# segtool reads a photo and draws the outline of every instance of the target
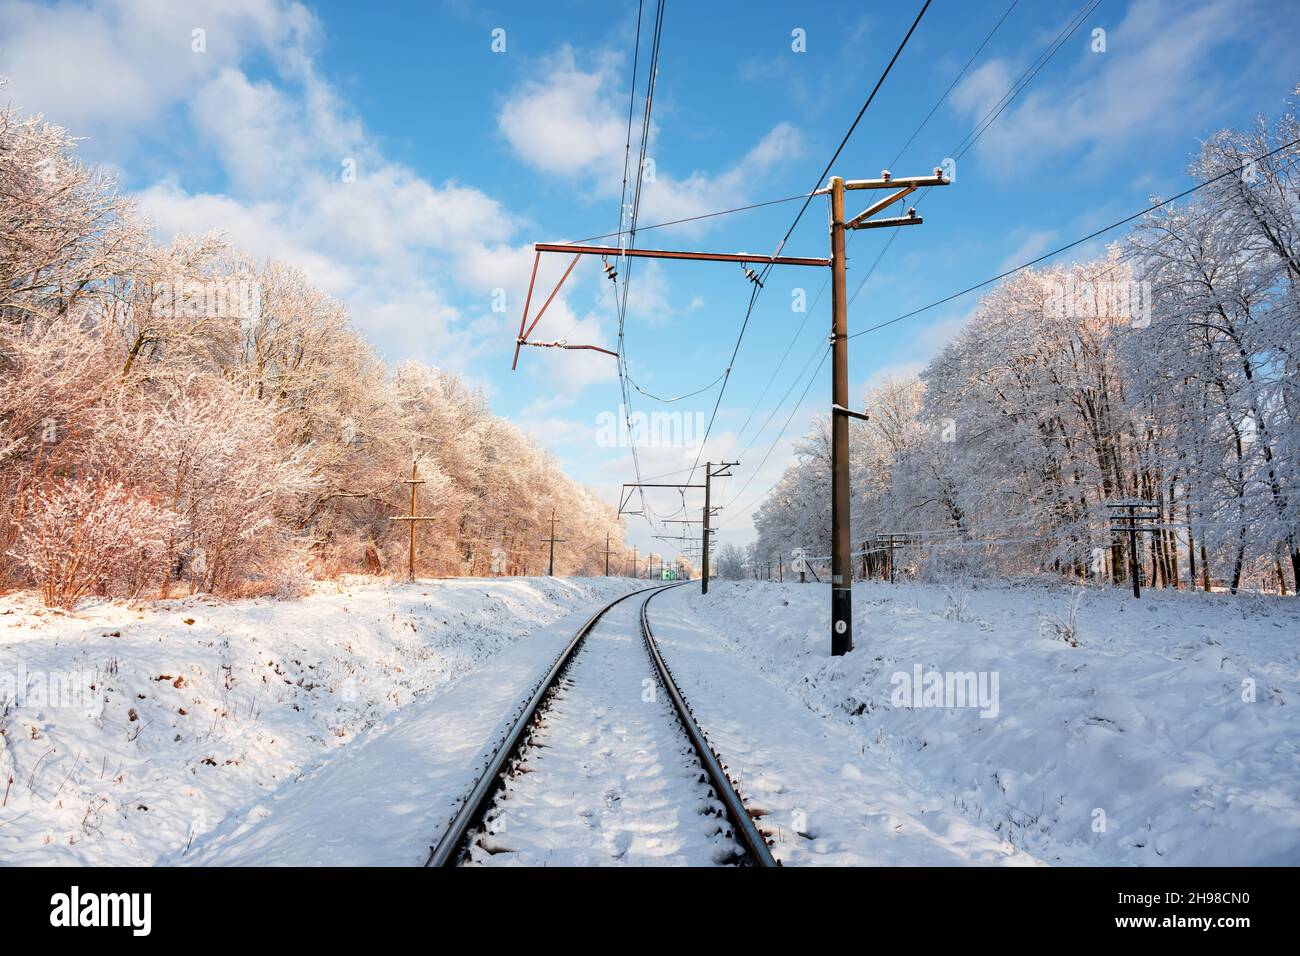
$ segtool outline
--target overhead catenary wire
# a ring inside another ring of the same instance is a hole
[[[778,434],[759,463],[750,473],[750,477],[725,507],[729,509],[731,504],[742,495],[752,482],[788,428],[793,418],[806,397],[808,392],[830,353],[829,346],[823,352],[822,359],[815,368],[799,398],[792,408],[790,413]],[[738,511],[732,513],[741,513],[758,501],[762,500],[780,482],[776,483],[753,502]],[[719,528],[727,519],[725,518],[717,523]]]
[[[636,227],[644,178],[642,173],[647,149],[654,90],[656,84],[664,8],[664,0],[659,0],[657,5],[647,83],[636,184],[631,211],[626,209],[631,139],[631,126],[634,113],[637,64],[639,60],[642,6],[638,4],[636,43],[629,107],[622,194],[620,200],[620,233],[626,214],[629,226],[627,246],[622,248],[629,248],[635,244]],[[625,335],[626,314],[632,262],[624,255],[623,260],[623,286],[621,298],[618,302],[618,342],[616,354],[626,427],[631,428],[631,398],[628,389],[627,361]],[[647,506],[643,489],[640,493],[643,516],[653,530],[652,510]],[[630,448],[638,483],[641,473],[637,447],[634,441]]]
[[[1098,6],[1102,0],[1089,0],[1067,22],[1049,44],[978,121],[970,133],[949,152],[954,161],[959,160],[976,145],[984,134],[1065,44]],[[894,229],[848,299],[848,305],[852,305],[898,237],[900,231]],[[913,208],[919,208],[933,188],[928,186],[913,203]]]
[[[713,381],[702,387],[693,391],[672,397],[662,397],[645,389],[628,376],[628,381],[636,391],[645,396],[663,404],[671,404],[697,395],[710,390],[722,380],[723,375],[721,374]]]
[[[840,142],[809,192],[790,226],[777,246],[773,256],[779,255],[825,180],[827,175],[842,152],[911,38],[931,4],[932,0],[926,0]],[[693,475],[713,427],[734,365],[763,283],[774,265],[771,261],[765,264],[754,285],[737,337],[731,356],[726,366],[718,396],[705,429],[704,436],[692,471]]]
[[[796,201],[807,198],[808,194],[802,193],[796,195],[758,202],[750,204],[647,225],[638,226],[637,231],[642,233],[672,226],[686,224]],[[620,229],[617,231],[559,243],[563,245],[580,245],[603,239],[618,238],[629,234],[629,230],[624,230],[620,221]]]
[[[890,163],[890,169],[895,165],[928,122],[964,76],[1004,23],[1018,4],[1018,0],[1013,0],[986,34],[945,90],[931,107],[929,111],[916,127]],[[812,303],[795,333],[791,338],[780,360],[737,433],[734,441],[738,441],[745,431],[784,365],[785,361],[797,340],[802,333],[829,283],[830,280],[828,276],[821,285]],[[795,385],[801,380],[803,373],[802,369],[796,375],[791,387],[777,404],[746,447],[746,452],[781,407]],[[897,230],[891,232],[891,236],[883,251],[876,259],[868,273],[868,277],[878,264],[881,258],[897,236]],[[863,284],[861,282],[849,300],[850,305],[861,289]],[[728,501],[728,508],[738,498],[742,490]],[[851,243],[856,233],[850,233],[846,240]],[[779,435],[772,445],[781,439]],[[739,457],[744,458],[742,453]]]
[[[916,316],[992,284],[1056,256],[1184,198],[1228,176],[1241,172],[1246,167],[1300,144],[1300,138],[1273,149],[1238,166],[1225,171],[1178,193],[1170,198],[1159,201],[1079,238],[1002,272],[935,301],[889,320],[851,334],[848,338],[854,338],[892,325]]]

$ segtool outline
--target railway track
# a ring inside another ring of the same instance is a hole
[[[648,615],[650,600],[675,584],[632,592],[605,605],[583,624],[521,704],[476,781],[425,862],[429,866],[453,866],[463,863],[541,863],[559,851],[568,862],[679,862],[776,866],[767,844],[677,686],[655,642]]]

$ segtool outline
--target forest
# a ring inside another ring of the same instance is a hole
[[[895,574],[1062,575],[1072,579],[1123,581],[1129,574],[1128,526],[1140,526],[1139,576],[1148,586],[1255,589],[1294,594],[1300,574],[1300,496],[1296,495],[1300,437],[1300,262],[1300,122],[1292,111],[1243,129],[1221,131],[1206,139],[1189,167],[1189,177],[1208,186],[1142,217],[1096,260],[1023,269],[986,292],[960,330],[915,378],[885,381],[867,390],[863,408],[871,420],[850,425],[855,572],[869,576]],[[754,516],[759,538],[747,556],[736,549],[720,555],[719,572],[733,577],[773,574],[796,546],[818,556],[829,554],[829,420],[824,416],[800,442],[797,457]]]
[[[183,236],[161,247],[112,177],[79,161],[69,132],[11,109],[0,111],[0,442],[0,590],[34,587],[51,606],[69,607],[82,597],[165,598],[204,592],[225,595],[294,594],[309,580],[349,573],[406,574],[408,527],[394,518],[409,514],[412,464],[421,478],[419,506],[417,576],[546,573],[543,539],[554,507],[567,545],[556,557],[556,574],[601,573],[607,533],[616,548],[623,537],[613,509],[567,477],[554,458],[517,427],[492,414],[483,396],[452,372],[409,362],[390,367],[352,326],[346,308],[317,289],[291,263],[256,263],[216,235]]]

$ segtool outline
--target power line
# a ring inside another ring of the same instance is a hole
[[[894,167],[910,145],[964,76],[1001,27],[1018,4],[1018,0],[1013,0],[1002,15],[991,28],[943,93],[935,102],[890,163],[890,168]],[[792,337],[774,371],[755,402],[736,436],[737,441],[745,431],[779,373],[795,342],[801,335],[830,281],[828,277],[822,284],[798,329]],[[776,405],[747,447],[746,451],[766,427],[800,379],[803,373],[802,368],[783,397]],[[850,305],[899,233],[893,230],[888,242],[848,301]],[[850,243],[857,233],[852,233],[847,237]],[[743,452],[737,457],[744,458]]]
[[[959,82],[979,55],[984,49],[1018,4],[1019,0],[1012,0],[1011,3],[943,93],[935,103],[898,152],[890,164],[891,169],[895,166],[912,143]]]
[[[731,499],[725,508],[730,509],[732,503],[742,495],[764,464],[788,428],[794,416],[803,403],[808,392],[825,362],[826,357],[830,355],[830,348],[823,352],[822,359],[818,364],[798,400],[792,408],[790,413],[780,431],[770,446],[757,467],[752,471],[749,479]],[[762,496],[754,501],[760,501],[771,491],[771,487]],[[722,525],[724,521],[719,521],[718,528]],[[751,506],[756,502],[752,502],[744,508]]]
[[[664,0],[659,0],[656,12],[647,82],[636,185],[630,214],[628,247],[634,246],[639,208],[644,177],[643,173],[647,149],[654,90],[656,85],[664,5]],[[619,322],[617,360],[626,426],[630,429],[631,407],[625,337],[626,315],[631,273],[631,260],[623,256],[624,270],[622,296],[618,304]],[[630,155],[631,127],[636,84],[636,65],[639,58],[641,7],[638,3],[637,50],[634,56],[634,68],[625,151],[624,182],[620,205],[620,233],[622,228],[626,200],[626,188]],[[639,459],[636,444],[632,443],[631,450],[637,481],[641,482]],[[653,530],[652,512],[646,504],[643,491],[641,491],[642,513]]]
[[[644,232],[676,225],[686,224],[723,216],[791,202],[806,198],[807,194],[796,195],[758,202],[742,206],[725,209],[639,227],[637,231]],[[580,245],[602,239],[615,238],[628,234],[628,230],[622,230],[622,222],[618,231],[560,243],[566,245]]]
[[[912,36],[932,1],[926,0],[839,144],[809,192],[790,226],[777,246],[773,256],[779,255],[826,178],[830,170],[846,145]],[[763,268],[754,286],[731,356],[724,371],[723,379],[719,394],[707,425],[700,450],[697,454],[692,474],[698,463],[714,423],[750,319],[764,280],[774,265],[769,261]]]
[[[1061,247],[1057,250],[1048,253],[992,279],[972,288],[983,286],[1021,270],[1097,236],[1102,232],[1115,228],[1150,212],[1172,203],[1187,196],[1228,176],[1238,173],[1252,165],[1300,144],[1299,138],[1267,152],[1258,157],[1252,157],[1242,164],[1224,171],[1168,199],[1155,204],[1144,210],[1117,222],[1091,235]],[[1179,499],[1174,502],[1174,507],[1180,507],[1195,508],[1199,513],[1205,504],[1237,504],[1257,500],[1265,502],[1260,508],[1271,507],[1277,500],[1277,492],[1256,490],[1233,496],[1226,495],[1217,498],[1187,499]],[[1022,519],[1012,519],[998,524],[987,523],[977,526],[961,529],[966,531],[975,530],[987,530],[999,527],[1012,527],[1024,524]],[[761,495],[745,506],[745,510],[763,500],[784,480],[785,474]],[[1104,271],[1103,275],[1112,271],[1122,263],[1122,259]],[[881,327],[903,319],[910,316],[902,316],[888,323],[882,323]],[[911,383],[907,387],[926,384],[922,381],[918,380]],[[857,333],[849,337],[855,337],[875,329],[873,328]],[[1288,166],[1293,166],[1300,162],[1300,158],[1289,162]],[[1012,542],[977,542],[969,542],[973,544],[992,543],[1014,543]],[[956,297],[954,294],[936,305]],[[1157,242],[1168,241],[1170,237],[1166,237]],[[1190,221],[1195,222],[1199,217],[1193,217]],[[1209,210],[1201,216],[1210,214]],[[920,534],[933,532],[915,532]],[[938,531],[934,533],[946,533]]]
[[[1013,83],[977,123],[975,128],[955,147],[948,152],[955,160],[962,158],[979,140],[1010,104],[1029,84],[1073,35],[1086,19],[1099,5],[1102,0],[1089,0],[1066,24],[1038,57]],[[848,304],[852,305],[898,237],[899,232],[894,230],[849,297]],[[912,205],[918,209],[932,189],[926,188]]]
[[[1062,253],[1190,195],[1226,177],[1237,173],[1254,163],[1261,161],[1300,143],[1300,139],[1296,139],[1189,188],[1167,199],[1160,201],[1075,240],[1003,272],[936,301],[887,321],[852,334],[848,338],[854,338],[886,327],[913,317],[996,282]]]
[[[1016,97],[1022,92],[1062,46],[1069,40],[1086,19],[1100,4],[1101,0],[1089,0],[1066,25],[1058,35],[1056,39],[1003,95],[990,111],[991,115],[987,114],[969,135],[958,146],[954,152],[954,159],[958,159],[973,147],[989,126],[993,124]]]
[[[972,148],[1012,101],[1020,94],[1063,46],[1102,0],[1089,0],[1069,19],[1056,36],[1031,64],[1021,74],[977,123],[975,128],[950,152],[959,158]],[[975,51],[900,150],[890,165],[895,165],[924,126],[941,105],[1005,21],[1017,4],[1018,0],[1014,0],[986,35]],[[848,300],[849,304],[854,301],[891,247],[898,234],[896,230],[891,235]],[[784,429],[774,440],[763,460],[769,455],[784,433]],[[914,205],[918,207],[930,191],[928,187]],[[829,280],[822,284],[815,301],[819,300]],[[769,416],[768,421],[784,401],[784,397]],[[743,494],[743,487],[732,500]],[[766,420],[759,433],[766,427]],[[852,242],[853,234],[847,238]],[[763,393],[770,387],[771,380]]]
[[[1090,278],[1094,282],[1110,274],[1130,260],[1173,239],[1175,235],[1169,234],[1157,239],[1148,246],[1142,246],[1123,253],[1116,257],[1114,262],[1105,269]],[[1215,209],[1207,209],[1186,219],[1184,225],[1191,226],[1198,223],[1214,213]],[[992,372],[1005,367],[1005,363],[998,364],[969,373],[977,381]],[[1300,156],[1281,165],[1279,171],[1289,169],[1300,163]],[[926,386],[926,382],[919,378],[901,386],[907,388]],[[1017,329],[1029,323],[1031,317],[1027,317],[1021,320]],[[1041,440],[1042,436],[1035,436]]]

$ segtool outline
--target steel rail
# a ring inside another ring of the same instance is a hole
[[[650,601],[655,595],[676,585],[669,585],[646,596],[641,608],[640,620],[643,640],[647,651],[655,665],[661,683],[673,704],[680,722],[690,740],[718,798],[725,806],[739,841],[747,853],[752,864],[759,867],[773,867],[778,865],[771,853],[767,841],[750,816],[719,758],[693,716],[655,642],[648,618],[648,608]]]
[[[643,596],[640,623],[644,645],[654,665],[660,682],[670,698],[679,721],[694,749],[709,782],[731,821],[738,842],[754,865],[763,867],[776,866],[765,838],[757,828],[703,732],[696,722],[654,640],[647,614],[649,599],[661,592],[690,582],[679,582],[632,591],[610,602],[595,612],[578,630],[528,697],[508,731],[499,743],[472,789],[462,800],[459,809],[426,859],[426,867],[448,867],[457,865],[467,849],[471,832],[488,811],[509,770],[511,762],[528,742],[528,735],[542,705],[550,695],[586,639],[604,616],[619,603],[639,595]]]
[[[507,734],[502,739],[470,793],[462,799],[460,809],[452,819],[436,845],[431,848],[425,867],[444,867],[456,865],[467,845],[470,831],[488,810],[510,762],[521,747],[540,707],[569,665],[579,647],[605,614],[618,604],[636,595],[661,588],[654,587],[640,589],[617,598],[598,610],[577,632],[533,691]]]

